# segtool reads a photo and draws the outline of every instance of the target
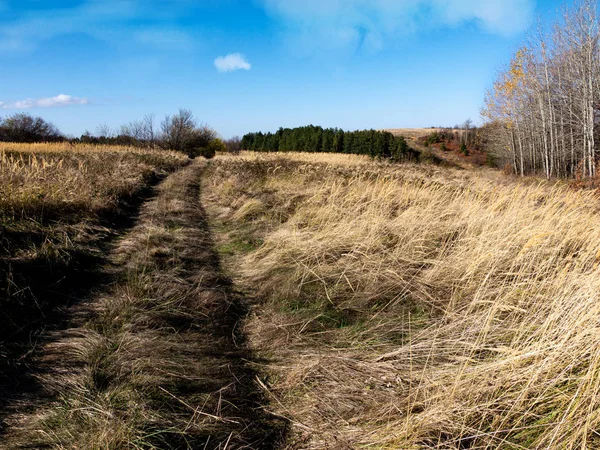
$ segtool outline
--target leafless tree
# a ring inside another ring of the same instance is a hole
[[[96,128],[95,136],[99,138],[111,138],[115,137],[115,133],[110,126],[109,127],[106,123],[98,126]]]
[[[201,155],[208,147],[210,142],[217,138],[217,133],[206,124],[202,124],[198,125],[191,111],[186,109],[180,109],[178,114],[172,116],[167,115],[161,124],[161,147],[184,152],[191,156]]]
[[[64,135],[61,133],[55,125],[39,117],[34,117],[28,114],[22,113],[18,113],[0,120],[0,141],[19,142],[48,142],[61,141],[65,139]]]
[[[237,154],[240,153],[241,149],[241,140],[239,136],[235,136],[225,141],[225,144],[227,148],[227,151],[233,154]]]
[[[143,120],[144,128],[143,126],[144,134],[144,140],[152,147],[156,146],[155,125],[155,116],[152,112],[144,116]]]
[[[514,171],[519,174],[542,173],[546,176],[571,177],[577,175],[584,177],[595,177],[597,161],[596,148],[597,119],[600,114],[600,58],[598,5],[596,0],[582,0],[573,8],[564,10],[563,16],[551,33],[544,33],[541,27],[515,55],[506,70],[500,73],[493,87],[486,96],[486,106],[482,114],[495,126],[485,128],[494,135],[488,139],[497,155],[512,165]]]

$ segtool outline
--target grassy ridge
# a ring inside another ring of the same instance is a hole
[[[600,221],[597,194],[544,183],[510,181],[488,171],[471,172],[407,165],[398,168],[357,160],[355,165],[339,164],[328,155],[245,155],[241,157],[217,157],[207,178],[206,196],[230,264],[236,279],[263,299],[247,329],[255,349],[272,360],[263,367],[271,382],[265,387],[275,399],[276,412],[292,419],[296,433],[288,447],[312,448],[369,446],[376,448],[597,448],[600,423],[600,390],[597,380],[600,364],[594,349],[598,346]]]

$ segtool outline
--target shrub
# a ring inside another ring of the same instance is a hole
[[[465,156],[469,156],[469,151],[465,143],[463,142],[461,145],[460,150]]]
[[[57,127],[51,123],[46,121],[40,117],[34,117],[28,114],[22,113],[18,113],[0,120],[0,141],[27,143],[42,142],[54,142],[65,141],[64,137]]]
[[[227,148],[224,142],[220,139],[212,139],[206,146],[197,148],[197,152],[193,156],[201,156],[210,159],[214,157],[217,152],[226,152]]]

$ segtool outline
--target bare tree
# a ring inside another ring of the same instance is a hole
[[[96,128],[95,136],[99,138],[111,138],[115,137],[115,133],[110,126],[108,126],[105,122],[104,124],[98,125]]]
[[[143,121],[144,126],[143,128],[144,136],[144,140],[152,147],[154,147],[156,143],[155,130],[155,116],[152,112],[144,116]]]
[[[235,136],[225,141],[225,144],[229,153],[236,154],[240,153],[241,149],[241,140],[239,136]]]
[[[180,109],[178,114],[172,116],[167,115],[161,124],[161,146],[173,150],[182,151],[193,157],[203,154],[213,140],[217,138],[217,133],[211,128],[205,124],[198,125],[193,116],[192,111],[185,109]]]
[[[180,109],[177,115],[167,115],[161,124],[162,138],[163,145],[170,149],[181,151],[185,151],[186,143],[193,131],[196,127],[196,123],[190,110],[184,109]]]
[[[144,138],[144,123],[141,121],[133,121],[128,124],[121,127],[120,135],[128,137],[136,141],[142,141]]]

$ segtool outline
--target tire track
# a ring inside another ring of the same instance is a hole
[[[252,356],[245,344],[240,325],[247,314],[247,303],[222,274],[205,213],[200,204],[200,178],[206,162],[197,160],[186,168],[170,176],[157,187],[157,197],[143,205],[138,222],[111,253],[110,257],[118,269],[117,281],[106,286],[89,301],[72,309],[70,328],[47,334],[37,363],[41,369],[37,377],[50,401],[29,411],[15,412],[7,421],[10,427],[0,448],[152,448],[263,449],[276,448],[284,439],[288,424],[264,412],[264,402],[251,367]]]

